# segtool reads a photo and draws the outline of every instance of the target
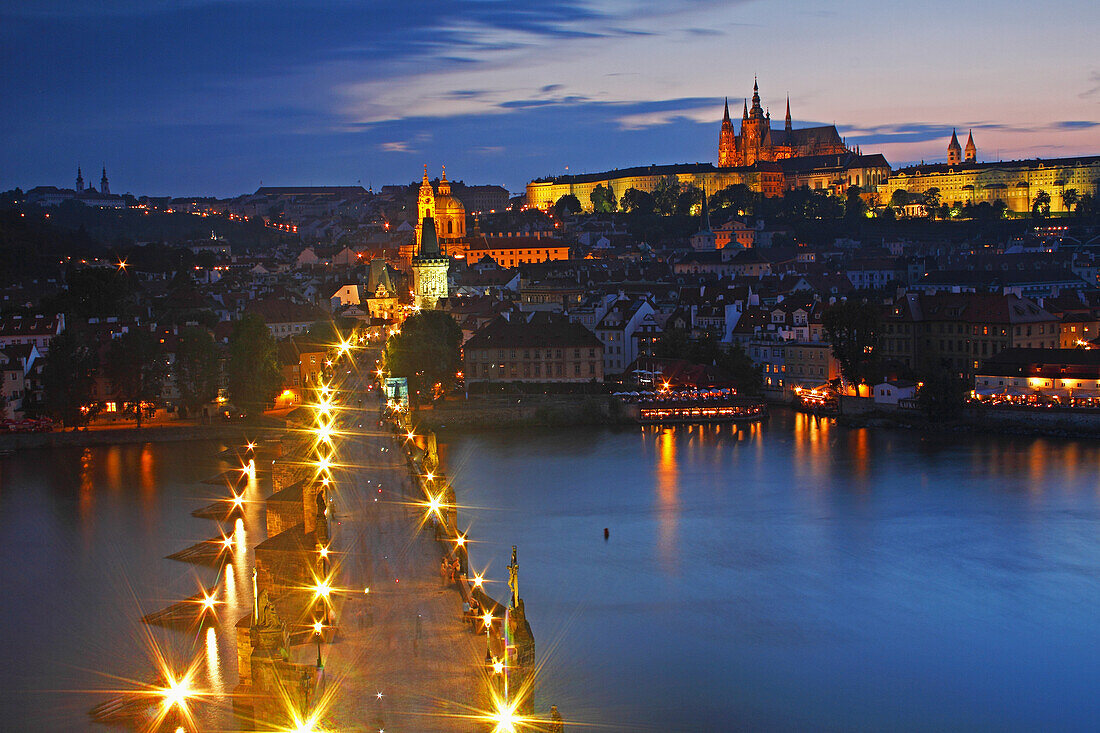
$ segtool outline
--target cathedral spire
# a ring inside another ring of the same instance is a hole
[[[747,99],[744,100],[743,120],[747,120],[748,118],[748,106]]]
[[[76,179],[76,191],[81,193],[84,189],[84,182],[80,166],[78,166],[78,173]]]
[[[730,117],[728,105],[728,97],[726,97],[725,102],[723,122],[730,122]]]
[[[786,103],[785,129],[788,133],[792,130],[792,122],[790,108],[789,95],[788,93]]]
[[[108,184],[108,180],[104,164],[102,172],[101,185],[100,189],[100,193],[106,195],[110,193]]]

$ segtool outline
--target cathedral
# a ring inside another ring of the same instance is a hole
[[[754,86],[751,109],[745,101],[740,134],[736,134],[730,116],[727,99],[720,133],[718,164],[719,168],[750,166],[759,161],[772,161],[821,155],[839,155],[850,152],[844,143],[834,125],[793,129],[788,97],[784,130],[771,129],[770,112],[761,107],[758,85],[754,79]]]

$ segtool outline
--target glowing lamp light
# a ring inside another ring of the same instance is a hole
[[[466,541],[465,536],[460,534],[455,540],[457,547],[463,547]]]
[[[222,544],[224,548],[229,549],[227,548],[232,548],[233,544],[233,540],[232,536],[223,536],[222,540]]]
[[[485,627],[487,629],[491,627],[493,621],[493,617],[491,613],[487,611],[482,617],[482,620]]]
[[[494,674],[502,674],[504,667],[503,661],[495,659],[493,660],[492,667]]]
[[[516,710],[518,703],[514,701],[510,703],[502,700],[496,702],[496,709],[490,714],[489,719],[493,724],[492,733],[516,733],[517,727],[522,721]]]
[[[328,555],[329,555],[329,551],[328,547],[322,546],[319,551],[321,559],[327,559]]]
[[[322,634],[324,627],[324,625],[322,621],[319,620],[314,622],[312,626],[314,633],[318,635]]]
[[[236,508],[241,508],[244,500],[242,495],[233,494],[231,501]]]
[[[328,599],[333,589],[330,584],[329,579],[326,578],[316,583],[313,588],[316,597],[321,598]]]
[[[482,574],[475,574],[473,581],[473,585],[478,588],[482,587],[484,581]]]

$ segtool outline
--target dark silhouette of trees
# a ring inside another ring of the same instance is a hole
[[[145,413],[152,410],[146,406],[147,402],[152,408],[160,398],[167,369],[166,359],[161,345],[155,335],[145,330],[130,330],[113,340],[107,352],[104,365],[106,374],[119,401],[122,414],[135,416],[139,430]]]
[[[602,183],[594,188],[590,194],[590,200],[593,205],[593,211],[596,213],[611,213],[615,211],[617,207],[617,201],[615,197],[613,189],[609,186],[605,187]]]
[[[854,385],[874,380],[876,368],[876,355],[879,321],[878,309],[870,303],[847,300],[828,307],[823,314],[823,327],[835,357],[839,363],[842,375],[847,382]]]
[[[433,310],[420,312],[406,319],[399,332],[388,339],[384,351],[385,368],[394,376],[405,377],[408,381],[410,393],[425,392],[439,382],[445,390],[454,384],[461,366],[459,349],[462,339],[461,329],[449,314]]]
[[[204,405],[217,399],[221,373],[220,355],[212,336],[204,327],[188,327],[181,330],[176,354],[175,367],[176,384],[180,394],[182,407],[187,415],[196,413]]]
[[[252,416],[256,416],[272,403],[282,387],[282,377],[277,360],[277,344],[262,318],[257,314],[251,313],[244,316],[236,322],[230,337],[227,370],[229,396],[236,406]]]
[[[94,416],[97,406],[91,405],[91,396],[99,357],[94,348],[88,345],[88,340],[80,336],[71,328],[51,339],[49,351],[44,363],[42,374],[45,412],[68,428],[76,428],[84,425]]]
[[[572,214],[578,213],[583,209],[579,200],[574,194],[566,194],[558,199],[554,206],[555,214],[558,219],[566,218]]]
[[[653,214],[655,210],[655,201],[650,193],[634,188],[628,188],[625,192],[621,200],[620,205],[624,212],[648,215]]]

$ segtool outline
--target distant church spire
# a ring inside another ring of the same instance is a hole
[[[77,174],[75,187],[77,192],[82,192],[84,189],[84,181],[81,170],[80,166],[78,166],[78,174]]]
[[[788,94],[786,102],[785,131],[791,132],[792,128],[792,122],[790,109],[789,94]]]
[[[974,141],[973,142],[972,130],[970,130],[965,148],[964,157],[964,161],[971,163],[976,162],[976,147]]]
[[[730,122],[730,117],[728,105],[728,97],[726,97],[725,100],[724,113],[723,122]]]
[[[108,180],[105,168],[105,164],[103,167],[101,181],[100,193],[106,195],[110,193],[109,189]]]
[[[743,116],[743,120],[747,120],[748,118],[748,106],[747,99],[745,99],[744,102]]]
[[[956,131],[953,128],[952,136],[948,146],[947,161],[949,165],[956,165],[960,163],[962,159],[962,150],[957,137]]]

